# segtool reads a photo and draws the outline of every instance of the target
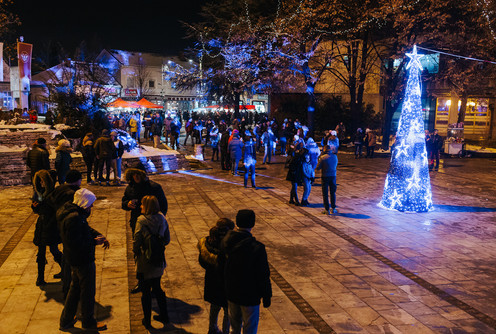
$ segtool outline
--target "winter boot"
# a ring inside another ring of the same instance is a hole
[[[42,286],[46,284],[46,282],[44,279],[45,265],[44,261],[43,263],[38,262],[38,276],[36,282],[36,286]]]

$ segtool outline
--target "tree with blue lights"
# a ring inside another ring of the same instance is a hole
[[[432,197],[424,132],[424,123],[421,102],[421,94],[420,77],[422,69],[420,59],[423,55],[417,54],[417,49],[414,45],[413,52],[405,54],[411,59],[406,67],[409,71],[406,90],[396,138],[396,144],[391,153],[391,161],[384,188],[382,199],[379,205],[384,208],[404,212],[426,212],[433,209]]]

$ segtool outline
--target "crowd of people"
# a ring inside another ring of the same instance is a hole
[[[46,247],[62,269],[55,277],[62,279],[65,304],[60,319],[60,330],[70,330],[76,322],[77,306],[80,302],[82,327],[86,329],[105,330],[106,325],[95,320],[93,309],[95,302],[95,246],[100,245],[107,249],[110,243],[102,234],[90,227],[88,220],[96,196],[89,190],[81,187],[82,174],[71,168],[70,141],[62,139],[58,142],[55,169],[51,171],[45,139],[39,138],[28,155],[28,164],[31,170],[34,192],[32,200],[32,210],[39,215],[34,242],[38,249],[38,274],[36,285],[45,285]],[[244,186],[248,188],[248,178],[252,187],[256,189],[256,167],[258,156],[263,156],[262,164],[271,165],[276,153],[285,158],[286,178],[291,184],[289,205],[310,206],[309,198],[317,173],[321,174],[322,201],[325,215],[336,213],[336,171],[338,162],[337,153],[345,137],[345,129],[342,123],[325,133],[320,141],[322,151],[315,139],[309,136],[308,128],[298,120],[285,119],[280,125],[273,119],[262,118],[252,124],[245,118],[216,119],[188,116],[184,123],[186,137],[183,146],[190,137],[193,144],[207,145],[212,148],[211,161],[219,162],[222,170],[228,171],[234,176],[240,175],[240,165],[244,170]],[[205,270],[204,299],[210,303],[209,333],[257,333],[260,304],[269,308],[271,301],[270,273],[265,246],[251,235],[256,219],[253,210],[239,210],[235,222],[223,217],[210,229],[209,235],[198,240],[199,263]],[[170,241],[169,225],[166,218],[168,203],[161,185],[149,179],[143,165],[125,169],[124,178],[127,184],[122,197],[122,209],[130,212],[129,224],[132,232],[137,284],[130,292],[141,293],[143,316],[142,323],[145,328],[152,329],[152,318],[166,325],[170,322],[167,307],[167,298],[160,282],[166,266],[164,249]],[[124,148],[116,130],[104,129],[98,138],[87,132],[82,141],[82,152],[86,167],[87,184],[109,184],[111,168],[116,184],[121,182],[121,161]],[[180,120],[151,113],[145,116],[143,138],[160,143],[162,137],[178,148]],[[354,145],[375,146],[375,135],[367,129],[364,135],[356,136]],[[134,127],[132,115],[125,128],[138,141],[141,136],[141,126]],[[152,297],[157,301],[158,313],[152,317]],[[220,326],[218,319],[221,309],[224,315]],[[301,200],[298,193],[301,186],[303,190]],[[373,149],[366,155],[373,158]],[[64,250],[58,250],[61,242]]]
[[[106,324],[97,321],[94,314],[96,284],[95,247],[101,244],[105,250],[110,247],[109,241],[99,232],[90,226],[88,222],[96,196],[91,190],[82,187],[82,174],[77,170],[69,168],[61,178],[60,171],[50,169],[45,139],[39,138],[29,154],[28,164],[33,175],[32,182],[33,187],[32,210],[38,215],[33,242],[38,248],[36,261],[38,265],[37,287],[45,285],[46,251],[47,247],[62,270],[53,277],[62,279],[62,290],[65,300],[59,323],[61,331],[71,331],[79,319],[84,330],[102,331],[107,329]],[[236,224],[227,218],[220,219],[210,231],[209,236],[201,239],[198,244],[200,265],[205,268],[205,299],[211,304],[209,322],[209,333],[230,333],[257,333],[260,302],[265,308],[270,306],[272,296],[269,269],[265,247],[251,235],[251,231],[255,224],[255,213],[251,210],[240,210],[236,217]],[[122,199],[122,209],[130,211],[129,222],[133,237],[133,250],[136,266],[136,276],[138,283],[131,293],[142,292],[141,301],[143,313],[142,325],[149,330],[153,329],[151,318],[166,325],[170,323],[167,307],[167,297],[161,285],[161,279],[166,267],[165,248],[170,241],[169,225],[165,217],[168,209],[168,202],[161,185],[148,178],[144,166],[140,165],[125,170],[126,187]],[[222,331],[218,328],[217,319],[221,309],[225,309]],[[152,298],[156,298],[159,312],[152,317]],[[99,148],[95,149],[101,160],[109,161]],[[111,144],[107,137],[108,133],[104,132],[101,138]],[[59,142],[59,147],[66,147],[65,142]],[[80,316],[75,317],[79,308]]]
[[[323,213],[327,215],[337,212],[335,200],[336,188],[336,180],[337,154],[341,139],[345,139],[345,126],[341,123],[333,130],[326,131],[321,141],[323,153],[313,138],[309,136],[308,128],[298,120],[285,119],[279,127],[275,119],[270,120],[264,119],[253,126],[241,120],[235,119],[229,127],[222,119],[218,125],[208,118],[205,138],[202,142],[202,135],[198,142],[211,147],[212,151],[211,161],[220,161],[220,169],[228,171],[234,176],[240,175],[239,167],[241,162],[244,170],[244,188],[248,187],[248,180],[250,179],[252,188],[256,188],[256,175],[257,153],[263,153],[263,159],[262,164],[270,165],[274,155],[278,153],[285,158],[285,167],[289,168],[286,179],[292,183],[289,203],[301,206],[310,206],[308,200],[315,177],[315,171],[321,169],[326,178],[322,185],[322,192],[324,207]],[[303,186],[303,195],[300,202],[298,194],[298,186]],[[186,124],[186,131],[188,127],[188,122],[194,122],[191,118]],[[331,200],[329,204],[329,193]]]

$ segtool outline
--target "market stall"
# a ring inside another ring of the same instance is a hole
[[[458,155],[462,154],[465,149],[464,132],[463,123],[452,124],[454,125],[448,128],[447,133],[447,137],[444,144],[444,153],[451,155]]]

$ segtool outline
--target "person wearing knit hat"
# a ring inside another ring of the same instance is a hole
[[[239,228],[243,228],[250,229],[254,227],[255,223],[255,214],[253,210],[245,209],[243,210],[239,210],[236,216],[236,224]]]
[[[73,184],[81,180],[82,180],[82,174],[78,170],[72,169],[66,173],[66,175],[65,179],[66,183]],[[80,186],[80,183],[79,184]]]
[[[63,184],[65,182],[65,178],[68,171],[69,171],[72,160],[71,154],[72,150],[70,142],[66,139],[61,139],[58,143],[56,150],[55,167],[57,174],[59,184]]]
[[[75,192],[73,202],[66,202],[57,212],[57,219],[63,243],[64,259],[71,267],[72,281],[67,295],[62,313],[60,317],[60,331],[70,331],[78,319],[81,319],[83,330],[101,331],[107,329],[106,324],[97,322],[94,315],[96,282],[95,253],[95,245],[102,245],[104,249],[108,249],[110,245],[108,241],[101,233],[90,227],[87,220],[91,213],[91,209],[96,199],[95,195],[87,189],[82,188]],[[79,301],[81,301],[80,316],[76,318]]]
[[[251,230],[255,224],[255,213],[248,209],[238,210],[236,218],[238,229],[229,231],[221,242],[221,253],[224,257],[225,265],[224,270],[225,290],[228,303],[229,317],[231,321],[232,333],[240,333],[243,327],[243,333],[257,333],[260,309],[260,301],[263,300],[263,305],[266,309],[271,305],[272,289],[271,291],[270,273],[265,246],[251,235]]]
[[[40,136],[35,142],[32,147],[32,149],[28,152],[27,156],[26,163],[30,170],[30,178],[32,182],[34,176],[38,171],[43,169],[50,170],[49,153],[46,146],[46,140]]]
[[[96,198],[95,194],[89,190],[84,188],[81,188],[74,193],[74,198],[73,203],[82,208],[85,209],[91,208]]]
[[[110,137],[108,129],[103,129],[101,137],[97,139],[94,145],[95,156],[98,161],[98,181],[100,186],[104,180],[106,181],[106,185],[110,185],[110,172],[112,164],[112,159],[114,158],[116,151],[115,145]],[[103,172],[104,164],[106,169],[106,179],[103,178]]]

